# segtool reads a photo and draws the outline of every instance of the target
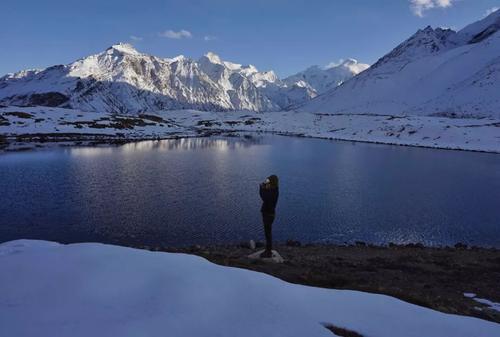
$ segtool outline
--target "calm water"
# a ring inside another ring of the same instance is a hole
[[[0,155],[0,241],[27,238],[55,240],[63,242],[96,241],[115,243],[181,245],[234,242],[252,239],[263,239],[259,209],[258,183],[269,174],[276,173],[281,179],[281,193],[274,230],[276,240],[296,239],[305,242],[351,242],[355,240],[377,243],[399,243],[420,242],[431,245],[447,245],[462,242],[478,245],[500,247],[500,155],[342,142],[274,136],[254,136],[245,138],[208,138],[142,142],[117,147],[56,149]]]

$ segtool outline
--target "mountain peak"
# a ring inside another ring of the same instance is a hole
[[[369,68],[368,64],[361,63],[359,62],[355,59],[351,58],[346,58],[348,59],[343,59],[338,62],[333,62],[329,64],[323,68],[319,68],[317,65],[315,70],[312,66],[310,69],[313,70],[320,71],[318,70],[337,71],[343,68],[343,69],[347,69],[354,75],[355,75]]]
[[[429,25],[427,26],[423,29],[419,29],[418,32],[423,32],[427,33],[432,32],[435,30]]]
[[[383,64],[384,64],[391,60],[396,60],[400,62],[405,62],[445,51],[457,46],[456,37],[457,34],[454,30],[438,28],[434,29],[430,26],[425,27],[427,28],[420,29],[414,34],[376,62],[372,67],[376,68]]]
[[[175,62],[179,62],[180,60],[180,62],[188,60],[188,58],[184,55],[181,54],[181,55],[176,56],[170,59],[170,61]]]
[[[416,33],[412,36],[424,35],[428,35],[445,34],[452,32],[454,32],[452,29],[444,27],[440,27],[434,28],[432,26],[428,25],[423,29],[418,29]]]
[[[204,55],[211,63],[218,64],[222,64],[222,61],[220,57],[216,54],[212,52],[209,52]]]
[[[352,74],[356,75],[365,70],[369,68],[371,66],[368,64],[358,62],[356,59],[349,58],[351,59],[346,59],[342,64],[342,66],[348,69]]]
[[[346,59],[341,59],[337,62],[331,62],[325,66],[324,67],[316,66],[318,65],[309,67],[309,69],[318,71],[331,69],[339,67],[347,67],[358,63],[358,61],[352,58],[348,58]]]
[[[429,25],[423,29],[420,29],[408,40],[413,39],[418,39],[432,37],[440,38],[444,39],[451,35],[455,34],[456,33],[453,29],[445,28],[441,27],[433,28]]]
[[[140,54],[131,44],[127,43],[120,42],[120,43],[112,45],[111,47],[106,50],[109,52],[111,52],[116,51],[123,54],[129,54],[136,55]]]

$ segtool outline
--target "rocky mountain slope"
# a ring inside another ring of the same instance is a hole
[[[307,78],[301,78],[280,80],[273,71],[261,72],[251,65],[246,66],[221,60],[216,54],[208,53],[197,60],[181,56],[170,59],[165,59],[141,53],[128,44],[117,44],[98,54],[81,59],[68,65],[60,65],[41,70],[27,70],[0,78],[0,104],[6,105],[63,107],[89,111],[127,113],[179,109],[190,109],[224,111],[231,110],[270,111],[281,110],[292,105],[299,104],[314,97],[325,88],[340,83],[348,77],[354,76],[354,71],[350,71],[348,63],[324,71],[328,76],[315,78],[309,83]],[[358,63],[349,61],[353,67]]]
[[[427,115],[457,117],[500,117],[500,10],[481,20],[472,24],[457,32],[449,29],[434,28],[428,27],[419,31],[382,58],[367,70],[344,83],[298,108],[302,111],[334,113],[366,114],[417,115]]]

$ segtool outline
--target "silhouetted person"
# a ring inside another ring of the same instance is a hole
[[[260,188],[259,190],[260,196],[263,202],[262,205],[261,210],[264,227],[266,242],[266,247],[265,251],[261,255],[261,257],[272,257],[272,225],[274,221],[275,217],[275,210],[277,203],[279,195],[278,178],[276,175],[270,175],[264,182],[260,184]]]

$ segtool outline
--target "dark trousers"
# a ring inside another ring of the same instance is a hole
[[[264,226],[265,235],[266,241],[266,250],[271,251],[272,249],[272,225],[276,216],[273,214],[262,213],[262,218]]]

